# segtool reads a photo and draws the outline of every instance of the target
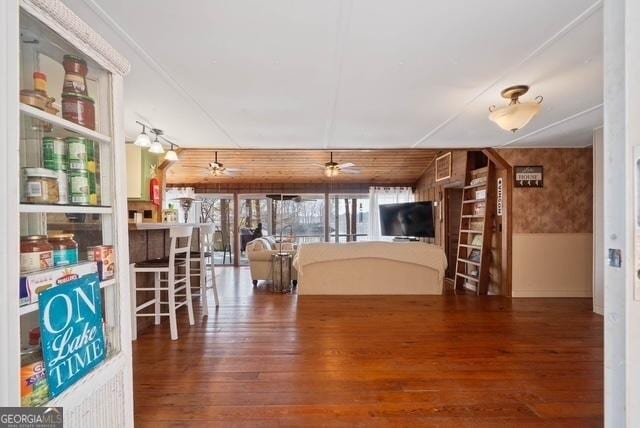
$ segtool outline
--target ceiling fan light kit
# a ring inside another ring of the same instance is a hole
[[[333,152],[330,152],[330,161],[322,165],[316,165],[324,168],[324,175],[327,177],[334,177],[339,176],[340,172],[344,172],[359,173],[359,171],[355,170],[348,170],[356,165],[350,162],[339,164],[333,161]]]
[[[214,162],[210,162],[207,167],[209,175],[216,177],[222,177],[224,176],[233,177],[232,171],[239,171],[239,169],[231,168],[227,168],[220,162],[218,162],[218,153],[216,150]]]
[[[515,132],[527,125],[541,110],[542,96],[538,96],[532,101],[521,103],[518,98],[528,92],[529,87],[525,85],[518,85],[506,88],[501,93],[502,97],[510,100],[508,105],[498,108],[494,105],[489,108],[489,119],[505,130]]]

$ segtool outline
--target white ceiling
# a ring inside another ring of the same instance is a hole
[[[142,120],[163,129],[183,147],[254,148],[443,148],[501,146],[516,147],[573,147],[590,145],[592,129],[602,124],[603,53],[601,0],[454,0],[450,1],[392,0],[253,0],[177,2],[173,0],[64,0],[73,10],[101,33],[132,62],[132,70],[125,80],[125,116],[127,136],[133,139],[138,131],[135,120]],[[487,106],[502,103],[499,90],[513,84],[529,84],[532,88],[526,99],[544,95],[543,113],[515,135],[502,130],[487,120]]]

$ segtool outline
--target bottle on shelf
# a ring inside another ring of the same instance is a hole
[[[47,402],[49,398],[48,386],[40,339],[40,329],[36,327],[29,331],[29,340],[28,345],[21,350],[21,371],[20,375],[21,385],[21,405],[24,407],[30,407],[39,406]]]

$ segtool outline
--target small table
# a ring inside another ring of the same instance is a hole
[[[272,291],[276,293],[289,293],[292,289],[292,274],[292,254],[285,252],[272,254]]]

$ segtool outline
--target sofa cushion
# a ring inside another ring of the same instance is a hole
[[[265,238],[257,238],[257,239],[250,241],[247,245],[247,251],[250,252],[255,252],[270,251],[271,249],[271,245],[267,239]]]
[[[271,247],[271,249],[275,249],[276,243],[276,238],[273,236],[267,236],[265,237],[264,237],[269,243]]]

